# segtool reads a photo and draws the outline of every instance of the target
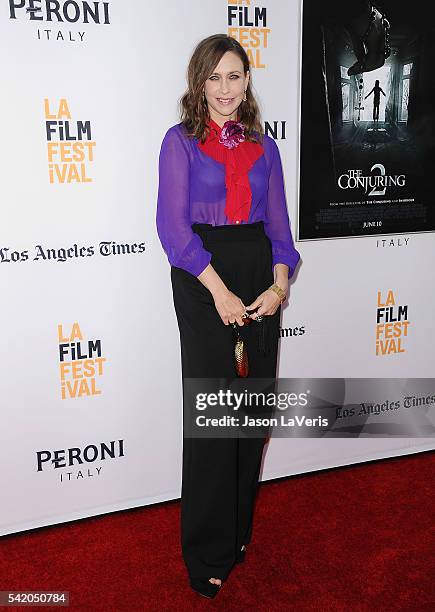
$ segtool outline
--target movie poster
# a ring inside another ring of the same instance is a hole
[[[387,0],[374,4],[365,0],[302,0],[302,24],[300,157],[298,239],[307,239],[434,231],[435,222],[435,2],[421,1]]]

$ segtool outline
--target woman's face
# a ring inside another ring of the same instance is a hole
[[[242,102],[249,79],[249,71],[245,75],[242,61],[237,54],[231,51],[227,51],[222,57],[219,63],[206,81],[204,87],[205,95],[208,106],[210,116],[221,128],[227,120],[237,120],[237,109]]]

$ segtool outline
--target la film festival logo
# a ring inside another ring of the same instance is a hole
[[[111,3],[97,1],[93,2],[70,0],[9,0],[9,18],[15,20],[26,20],[36,25],[36,36],[38,40],[74,42],[84,42],[87,33],[83,30],[78,30],[76,25],[110,25],[109,7]],[[57,24],[62,24],[61,29],[57,28]],[[70,28],[71,23],[75,28]]]
[[[93,180],[87,173],[89,166],[94,160],[94,149],[97,143],[92,140],[91,122],[87,120],[79,120],[73,121],[67,100],[63,98],[54,103],[45,97],[44,103],[49,177],[50,183],[89,183]]]
[[[267,8],[256,6],[249,0],[228,0],[227,17],[228,35],[236,39],[244,47],[249,59],[251,66],[258,68],[266,68],[263,56],[262,51],[268,48],[269,36],[271,29],[267,27]]]
[[[405,352],[405,348],[402,344],[402,340],[408,337],[408,328],[410,324],[408,317],[408,305],[397,305],[393,291],[389,290],[385,298],[379,290],[377,297],[376,324],[376,355],[381,356]]]
[[[102,393],[97,384],[97,378],[104,376],[104,365],[107,359],[102,356],[101,339],[84,340],[79,324],[75,322],[69,331],[65,329],[62,324],[58,324],[61,395],[62,399],[69,399],[99,395]]]

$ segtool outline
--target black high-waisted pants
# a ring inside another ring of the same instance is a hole
[[[181,541],[183,557],[190,576],[226,579],[243,544],[249,544],[251,537],[254,502],[258,483],[265,437],[217,438],[197,438],[184,436],[183,443],[182,488],[181,499]],[[171,278],[174,303],[180,334],[183,381],[187,377],[236,377],[234,366],[234,339],[232,326],[224,324],[217,311],[211,292],[193,275],[183,269],[171,266]],[[247,306],[273,283],[271,244],[261,221],[250,224],[215,226],[207,224],[193,224],[192,228],[202,239],[205,249],[212,253],[211,264],[229,289]],[[280,313],[279,307],[273,316],[265,316],[267,353],[260,351],[257,338],[262,323],[253,322],[243,328],[249,358],[249,376],[274,378],[276,374]],[[187,409],[183,395],[183,411]]]

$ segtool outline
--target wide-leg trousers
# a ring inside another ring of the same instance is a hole
[[[265,437],[200,438],[183,436],[183,447],[181,509],[181,546],[184,560],[190,577],[213,577],[226,579],[242,546],[249,543],[252,535],[253,513],[264,447]],[[202,378],[235,377],[234,354],[234,332],[232,326],[224,324],[216,308],[212,294],[196,277],[183,269],[171,266],[171,278],[174,303],[180,335],[182,378]],[[249,224],[213,226],[208,224],[193,224],[192,228],[202,239],[205,248],[212,253],[211,264],[229,289],[247,306],[274,282],[271,245],[261,221]],[[252,322],[243,329],[249,357],[249,377],[265,377],[274,379],[276,374],[280,313],[280,307],[273,316],[265,316],[267,352],[259,350],[257,335],[262,323]],[[183,395],[183,412],[190,410]]]

